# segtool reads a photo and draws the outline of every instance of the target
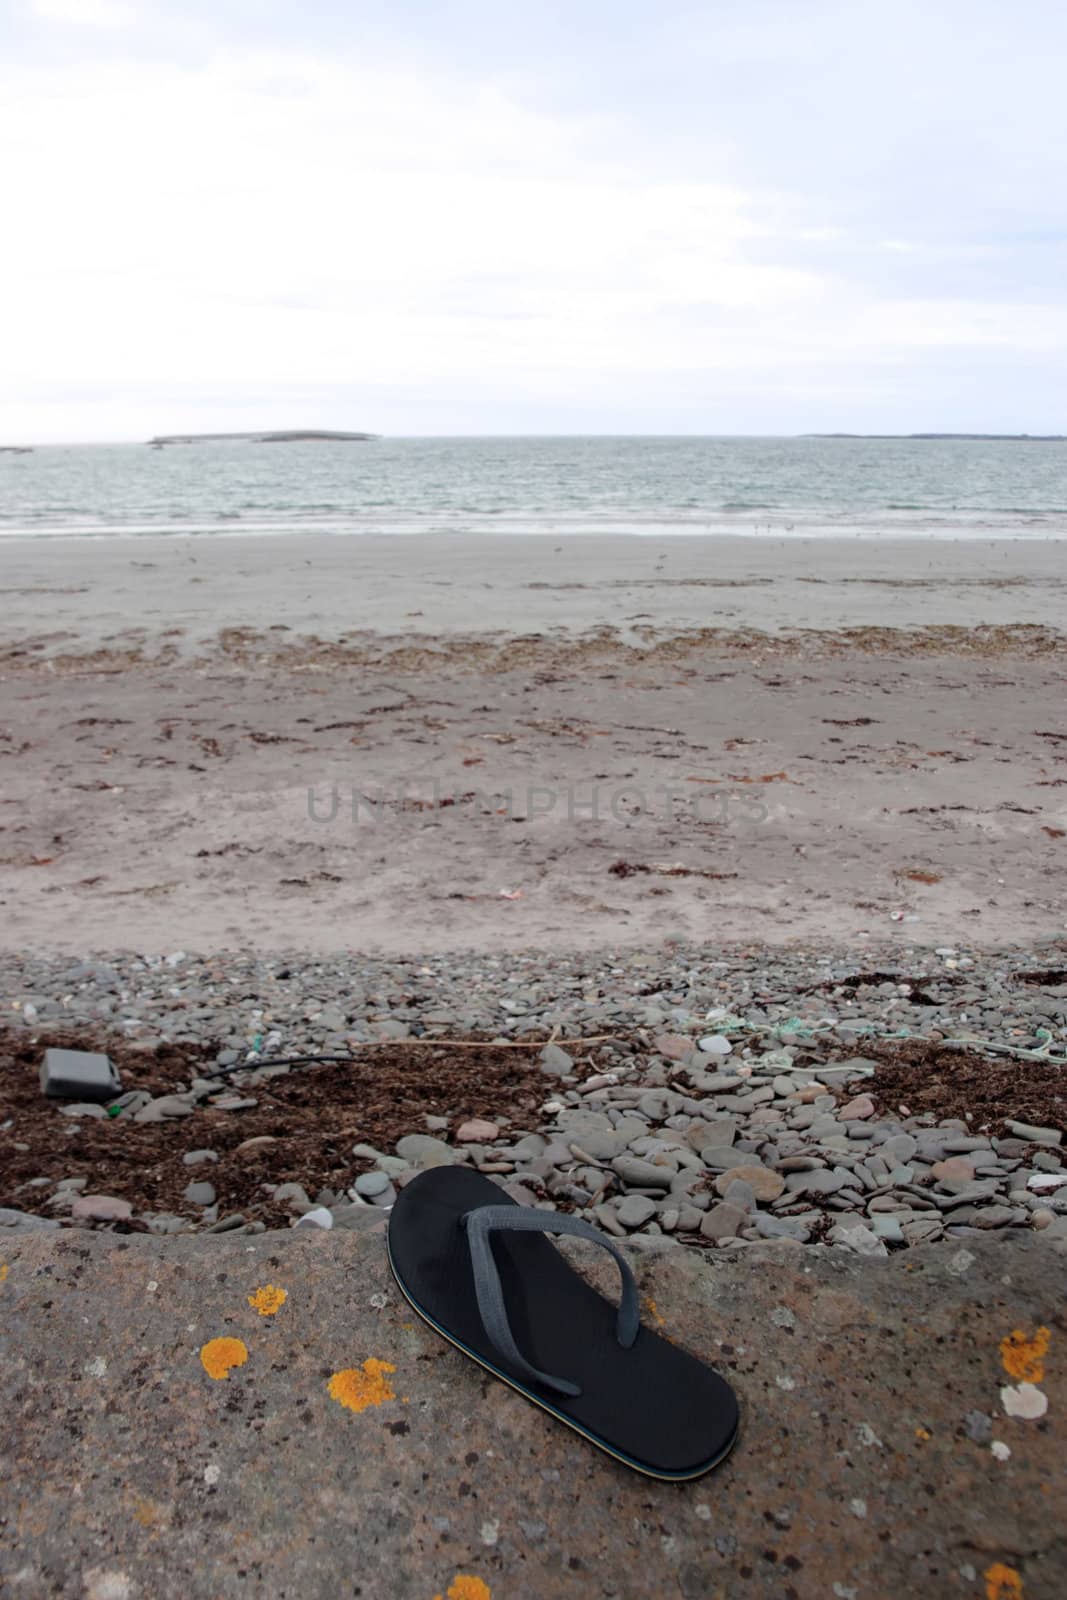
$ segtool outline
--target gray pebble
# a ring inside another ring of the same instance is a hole
[[[1008,1120],[1006,1124],[1012,1133],[1021,1139],[1038,1143],[1058,1146],[1061,1142],[1063,1136],[1061,1130],[1031,1125],[1025,1123]]]
[[[613,1170],[628,1187],[666,1191],[674,1174],[674,1170],[664,1166],[658,1166],[634,1156],[623,1156],[615,1157],[612,1163]]]
[[[456,1152],[442,1141],[429,1135],[413,1134],[402,1137],[396,1144],[396,1154],[407,1163],[420,1169],[424,1169],[455,1164]]]
[[[785,1177],[786,1190],[794,1195],[815,1194],[832,1195],[843,1187],[845,1181],[839,1175],[825,1168],[806,1172],[791,1172]]]
[[[549,1075],[558,1076],[570,1075],[573,1070],[574,1063],[573,1058],[555,1043],[548,1043],[540,1053],[541,1070]]]
[[[21,1232],[54,1230],[60,1226],[59,1222],[9,1208],[0,1207],[0,1231]]]
[[[625,1228],[638,1228],[650,1220],[656,1213],[656,1205],[650,1198],[640,1195],[629,1195],[617,1202],[615,1209],[615,1215]]]
[[[700,1225],[700,1231],[703,1237],[717,1241],[734,1238],[748,1222],[747,1214],[739,1208],[722,1200],[710,1209],[703,1218]]]
[[[387,1207],[392,1205],[396,1198],[396,1191],[387,1174],[375,1171],[362,1174],[355,1180],[354,1189],[361,1198],[371,1200],[376,1206]]]
[[[751,1153],[730,1147],[717,1147],[711,1146],[701,1151],[700,1155],[704,1165],[713,1171],[726,1171],[733,1168],[753,1164]]]

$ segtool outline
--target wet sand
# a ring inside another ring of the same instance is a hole
[[[740,538],[579,536],[557,542],[548,536],[281,536],[225,539],[182,537],[4,539],[0,544],[3,642],[36,646],[34,654],[143,646],[155,654],[162,644],[184,655],[213,648],[221,628],[248,628],[335,640],[374,635],[453,638],[470,634],[573,636],[604,628],[633,643],[653,634],[703,628],[768,631],[1020,624],[1058,628],[1067,614],[1067,541],[880,541]]]

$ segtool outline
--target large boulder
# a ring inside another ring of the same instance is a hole
[[[511,1600],[674,1600],[972,1595],[1058,1600],[1067,1590],[1061,1516],[1067,1376],[1063,1247],[1039,1239],[959,1239],[882,1259],[774,1242],[707,1258],[686,1248],[635,1255],[646,1320],[718,1365],[740,1392],[744,1432],[720,1470],[687,1486],[649,1481],[604,1455],[465,1358],[421,1323],[391,1281],[378,1219],[366,1232],[156,1237],[69,1230],[7,1235],[0,1246],[0,1528],[0,1591],[23,1600],[341,1600],[428,1600],[449,1595]]]

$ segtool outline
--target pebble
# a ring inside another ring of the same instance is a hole
[[[875,1112],[875,1104],[870,1095],[863,1094],[851,1100],[840,1109],[838,1113],[839,1119],[845,1121],[867,1119],[873,1116]]]
[[[637,1228],[642,1226],[654,1216],[657,1208],[654,1202],[647,1197],[639,1195],[627,1195],[616,1204],[614,1215],[625,1228]]]
[[[870,1231],[885,1243],[900,1244],[905,1244],[901,1214],[897,1213],[875,1214],[869,1218]]]
[[[1056,1146],[1060,1145],[1063,1135],[1061,1130],[1031,1125],[1021,1122],[1007,1120],[1006,1125],[1013,1134],[1022,1139],[1033,1142]]]
[[[205,1207],[213,1204],[216,1199],[216,1190],[210,1182],[193,1182],[187,1186],[184,1192],[184,1198],[192,1204]]]
[[[15,1232],[21,1232],[54,1230],[60,1226],[59,1222],[30,1213],[25,1213],[12,1208],[0,1207],[0,1230]]]
[[[540,1053],[541,1070],[547,1074],[555,1076],[565,1076],[571,1074],[574,1064],[573,1058],[565,1051],[554,1043],[549,1043]]]
[[[233,1069],[225,1079],[193,1076],[189,1089],[154,1097],[138,1089],[119,1096],[120,1117],[150,1121],[256,1107],[248,1085],[289,1070],[268,1060],[273,1051],[300,1054],[367,1038],[403,1038],[440,1029],[520,1041],[532,1028],[556,1030],[557,1038],[520,1058],[553,1076],[551,1102],[514,1131],[472,1101],[468,1117],[419,1116],[395,1155],[360,1145],[352,1152],[362,1165],[337,1183],[356,1199],[324,1190],[313,1203],[302,1185],[282,1184],[272,1192],[279,1213],[330,1209],[334,1227],[384,1226],[381,1204],[422,1167],[464,1160],[495,1173],[529,1205],[567,1204],[652,1247],[667,1246],[670,1234],[738,1247],[755,1236],[805,1243],[825,1217],[851,1235],[855,1223],[884,1248],[911,1248],[953,1231],[1027,1229],[1067,1238],[1067,1194],[1028,1188],[1029,1176],[1061,1172],[1062,1129],[1012,1122],[1008,1138],[974,1132],[960,1107],[941,1124],[896,1105],[879,1114],[866,1082],[878,1063],[860,1054],[829,1060],[834,1050],[860,1050],[867,1030],[955,1037],[966,1006],[968,1028],[990,1038],[1033,1041],[1037,1026],[1058,1028],[1067,1015],[1063,987],[1016,978],[1061,959],[1051,948],[989,956],[958,952],[953,970],[927,950],[874,940],[852,955],[800,947],[768,954],[757,946],[708,966],[706,950],[682,942],[663,952],[560,953],[454,954],[421,961],[360,956],[183,956],[180,962],[128,955],[105,962],[8,954],[0,958],[0,982],[53,1023],[150,1022],[153,1039],[206,1046],[205,1058]],[[153,1231],[255,1227],[240,1212],[216,1222],[214,1204],[198,1219],[139,1212]],[[99,1120],[101,1108],[62,1107],[72,1141],[79,1118]],[[73,1206],[74,1191],[45,1186],[40,1205]],[[836,1026],[813,1036],[795,1024],[829,1016]],[[615,1207],[633,1201],[644,1222],[621,1224]],[[181,1160],[191,1168],[212,1162],[217,1153],[188,1150]],[[260,1171],[269,1176],[271,1147],[246,1140],[244,1154],[265,1150]],[[748,1016],[761,1033],[732,1032],[727,1018]],[[605,1043],[578,1052],[567,1040],[605,1034]],[[722,1230],[740,1212],[740,1237]]]
[[[231,1214],[207,1227],[206,1232],[211,1233],[221,1233],[235,1230],[245,1225],[247,1219],[243,1213],[238,1212]]]
[[[419,1134],[412,1134],[402,1137],[396,1144],[396,1155],[407,1163],[421,1170],[454,1164],[456,1158],[454,1150],[441,1140],[431,1135]]]
[[[836,1173],[824,1168],[811,1171],[791,1172],[785,1177],[785,1189],[792,1194],[799,1196],[807,1194],[822,1195],[832,1195],[844,1186],[844,1179]]]
[[[115,1197],[95,1194],[89,1195],[79,1194],[73,1203],[72,1210],[73,1217],[80,1220],[107,1221],[121,1221],[129,1219],[133,1213],[133,1207],[129,1201]]]
[[[943,1224],[940,1219],[927,1216],[921,1217],[914,1217],[901,1223],[901,1228],[906,1244],[911,1247],[933,1242],[943,1234]]]
[[[490,1143],[496,1140],[500,1133],[500,1127],[496,1123],[486,1120],[474,1118],[464,1122],[457,1129],[455,1135],[456,1141],[460,1143]]]
[[[157,1122],[192,1115],[194,1107],[191,1100],[175,1095],[167,1095],[150,1101],[134,1114],[133,1120],[139,1123]]]
[[[918,1141],[910,1134],[903,1133],[890,1136],[879,1147],[879,1153],[885,1159],[900,1163],[908,1163],[918,1150]]]
[[[395,1203],[396,1191],[388,1176],[381,1172],[375,1171],[362,1174],[356,1179],[354,1186],[356,1194],[380,1207],[387,1207]]]
[[[701,1159],[706,1167],[714,1171],[726,1171],[751,1164],[751,1154],[729,1147],[718,1147],[712,1146],[701,1151]]]
[[[932,1164],[930,1171],[934,1179],[941,1183],[969,1183],[975,1178],[975,1164],[964,1156],[951,1156]]]
[[[718,1118],[710,1121],[699,1118],[695,1118],[690,1121],[685,1136],[686,1142],[698,1153],[708,1147],[725,1148],[733,1144],[738,1130],[738,1121],[733,1118]]]
[[[701,1220],[700,1231],[703,1237],[717,1242],[735,1237],[748,1220],[746,1213],[737,1207],[723,1201],[711,1208]]]
[[[684,1061],[693,1051],[693,1042],[690,1038],[677,1035],[666,1034],[656,1037],[653,1041],[653,1048],[660,1054],[673,1061]]]
[[[810,1237],[810,1231],[800,1220],[790,1217],[776,1217],[768,1213],[757,1212],[754,1219],[757,1230],[762,1237],[773,1238],[792,1238],[804,1244]]]
[[[886,1245],[875,1232],[858,1219],[850,1218],[837,1224],[829,1231],[828,1240],[832,1244],[864,1256],[884,1256],[888,1254]]]
[[[613,1159],[611,1164],[614,1171],[627,1186],[665,1191],[669,1186],[675,1169],[660,1165],[632,1156],[620,1156]]]
[[[277,1141],[276,1136],[262,1135],[249,1138],[236,1146],[234,1153],[249,1158],[255,1158],[267,1152]]]
[[[719,1196],[725,1196],[730,1186],[740,1180],[749,1186],[756,1200],[765,1203],[775,1200],[785,1191],[786,1183],[780,1173],[759,1165],[743,1165],[723,1172],[715,1179],[714,1186]]]
[[[746,1213],[750,1213],[756,1210],[756,1196],[752,1187],[739,1176],[729,1173],[721,1176],[729,1180],[725,1189],[718,1191],[727,1203]]]
[[[326,1230],[332,1229],[335,1221],[331,1212],[327,1207],[320,1206],[306,1212],[298,1218],[294,1224],[296,1228],[308,1227]]]

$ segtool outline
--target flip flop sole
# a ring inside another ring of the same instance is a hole
[[[615,1337],[615,1308],[587,1284],[543,1235],[494,1234],[493,1247],[517,1344],[541,1367],[582,1383],[582,1396],[555,1401],[511,1373],[480,1325],[466,1240],[458,1217],[478,1205],[515,1203],[495,1184],[468,1169],[444,1168],[424,1173],[405,1187],[391,1213],[387,1245],[390,1268],[402,1294],[422,1320],[481,1367],[610,1456],[649,1478],[683,1483],[699,1477],[722,1463],[739,1435],[737,1401],[727,1382],[703,1363],[644,1326],[630,1352],[622,1350]]]

